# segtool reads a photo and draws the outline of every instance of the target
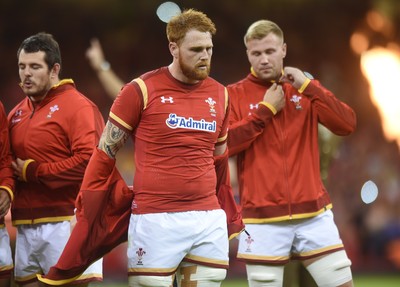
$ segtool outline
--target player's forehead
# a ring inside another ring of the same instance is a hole
[[[213,47],[212,36],[210,32],[202,32],[198,30],[192,29],[187,32],[181,43],[181,46],[190,47]]]
[[[280,48],[284,44],[282,39],[278,36],[273,33],[268,34],[262,38],[252,38],[247,41],[246,45],[249,51],[250,50],[259,50],[276,49]]]
[[[28,53],[23,49],[20,53],[18,59],[18,63],[21,64],[44,63],[45,63],[45,52],[41,51],[34,52]]]

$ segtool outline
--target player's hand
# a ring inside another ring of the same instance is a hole
[[[7,191],[3,189],[0,189],[0,219],[5,217],[6,213],[7,214],[11,204],[9,195]]]
[[[263,101],[268,103],[273,106],[276,110],[276,111],[280,111],[285,105],[285,99],[283,90],[281,85],[274,83],[266,92],[264,96]]]
[[[282,82],[286,83],[290,83],[294,88],[299,89],[300,89],[303,84],[306,80],[307,78],[304,73],[300,69],[292,67],[285,67],[283,70],[284,72],[282,76],[279,81]]]
[[[86,54],[86,56],[89,60],[92,67],[95,71],[97,71],[101,69],[101,65],[105,62],[105,58],[100,42],[97,38],[95,38],[91,40],[91,46],[87,49]]]
[[[23,160],[19,158],[16,159],[16,160],[12,162],[12,167],[14,172],[14,176],[19,180],[22,180],[22,176],[24,164],[25,164],[25,160]]]

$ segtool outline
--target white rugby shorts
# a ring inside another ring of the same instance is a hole
[[[69,221],[38,224],[30,225],[21,225],[17,226],[17,231],[15,251],[15,265],[14,272],[16,282],[21,283],[28,282],[36,280],[36,274],[47,274],[50,268],[56,264],[66,244],[71,233],[71,225]],[[98,281],[102,280],[102,259],[99,259],[90,266],[76,281]]]
[[[244,232],[240,233],[237,257],[249,263],[272,264],[285,264],[291,259],[298,259],[302,260],[327,253],[343,249],[343,244],[336,225],[334,221],[332,210],[328,210],[314,217],[308,218],[261,224],[246,224],[246,230],[249,235]]]
[[[4,228],[0,228],[0,278],[10,278],[13,267],[12,253],[10,245],[10,240],[8,232],[6,227],[2,227]]]
[[[229,242],[227,232],[227,225],[225,212],[221,208],[220,210],[176,212],[169,213],[131,214],[128,236],[128,275],[153,275],[168,276],[175,272],[182,261],[219,268],[228,268],[228,260]]]

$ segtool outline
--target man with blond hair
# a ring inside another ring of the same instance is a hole
[[[227,87],[232,105],[228,144],[231,157],[237,155],[238,180],[242,214],[248,234],[241,233],[237,257],[246,262],[247,277],[250,287],[282,286],[284,265],[292,259],[299,259],[310,273],[318,286],[352,286],[351,263],[347,256],[336,226],[334,222],[330,197],[323,184],[320,173],[318,142],[318,124],[323,125],[336,135],[348,135],[354,131],[356,124],[355,112],[310,75],[297,68],[284,66],[283,61],[287,52],[287,46],[284,40],[283,32],[276,23],[266,20],[260,20],[250,25],[244,38],[248,59],[251,65],[251,72],[243,79]]]

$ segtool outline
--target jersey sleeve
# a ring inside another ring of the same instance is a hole
[[[136,79],[130,83],[125,85],[114,102],[111,108],[109,116],[109,121],[116,125],[128,133],[132,133],[135,129],[139,123],[142,112],[144,108],[145,98],[147,98],[147,95],[145,91],[145,86],[140,86],[145,83],[140,80],[140,85]]]

